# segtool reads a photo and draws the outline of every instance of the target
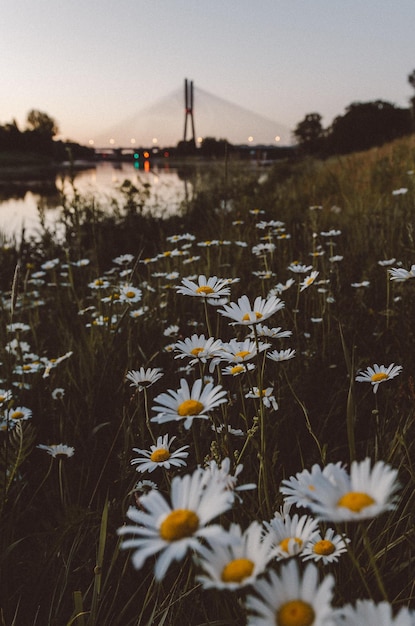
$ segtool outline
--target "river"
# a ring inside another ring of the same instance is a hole
[[[145,211],[150,211],[154,214],[174,213],[179,209],[183,202],[190,199],[193,191],[193,186],[187,174],[188,170],[171,166],[166,162],[139,170],[131,163],[98,162],[89,168],[77,170],[74,177],[74,187],[83,196],[94,196],[101,206],[109,205],[109,198],[122,198],[119,189],[124,180],[129,180],[139,188],[149,184],[149,197],[145,203]],[[0,187],[0,236],[7,241],[15,239],[19,242],[23,228],[26,236],[36,236],[40,227],[39,206],[44,210],[45,224],[50,227],[56,223],[61,213],[62,199],[61,190],[69,197],[74,192],[67,172],[45,180],[20,180]]]

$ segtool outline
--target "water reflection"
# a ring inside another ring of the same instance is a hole
[[[0,182],[0,232],[8,238],[15,237],[19,240],[23,227],[27,235],[35,235],[39,229],[39,207],[44,211],[45,223],[48,227],[52,226],[59,217],[62,204],[62,192],[69,198],[73,193],[73,187],[80,194],[87,197],[92,196],[105,208],[111,198],[122,198],[119,189],[124,181],[128,180],[139,189],[149,189],[149,196],[145,203],[145,209],[155,214],[163,215],[177,211],[184,202],[189,201],[194,187],[189,181],[192,172],[187,167],[179,169],[164,163],[162,167],[157,166],[138,169],[129,163],[120,163],[102,162],[91,167],[75,171],[72,181],[68,171],[55,172],[51,175],[34,176],[29,173],[24,176],[15,174]]]

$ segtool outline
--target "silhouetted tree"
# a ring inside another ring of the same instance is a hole
[[[231,150],[231,145],[227,140],[223,139],[218,139],[211,137],[207,137],[203,139],[200,147],[199,152],[202,156],[211,157],[225,157],[227,150]]]
[[[363,150],[388,142],[411,132],[411,117],[409,109],[399,108],[388,102],[377,100],[377,101],[364,103],[356,102],[347,107],[345,115],[336,117],[327,132],[327,150],[332,153],[345,153]]]
[[[30,130],[39,134],[51,140],[59,131],[58,127],[54,119],[47,114],[43,112],[34,109],[28,112],[27,119],[27,124]]]
[[[412,121],[412,130],[414,133],[415,129],[415,95],[410,98],[411,107]],[[413,70],[411,74],[408,75],[408,81],[411,86],[415,89],[415,70]]]
[[[300,149],[307,154],[317,154],[322,150],[324,138],[324,130],[321,122],[322,118],[320,114],[316,113],[308,113],[302,121],[298,123],[294,131],[294,135],[298,142]]]

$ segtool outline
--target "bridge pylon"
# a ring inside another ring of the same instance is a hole
[[[193,81],[189,81],[188,79],[185,79],[184,84],[185,108],[185,113],[184,132],[183,139],[186,143],[187,139],[188,121],[190,121],[191,131],[191,140],[195,148],[196,146],[195,128],[194,121],[193,108],[194,100]]]

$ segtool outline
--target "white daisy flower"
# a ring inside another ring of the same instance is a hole
[[[337,562],[340,555],[347,551],[347,545],[350,541],[350,538],[345,538],[340,535],[336,534],[332,528],[329,528],[323,536],[319,534],[309,541],[302,551],[301,556],[302,560],[306,561],[311,559],[317,562],[320,561],[325,564],[335,562]]]
[[[220,385],[214,386],[213,383],[207,383],[204,387],[202,379],[198,379],[194,382],[191,391],[186,380],[181,378],[180,387],[177,391],[170,390],[157,396],[154,400],[155,404],[151,409],[159,414],[151,419],[152,422],[161,423],[184,420],[184,425],[185,429],[189,429],[192,424],[194,418],[208,419],[208,413],[221,404],[228,401],[226,397],[227,393]]]
[[[385,267],[393,264],[396,262],[396,258],[390,258],[392,259],[388,259],[380,260],[378,261],[378,265]]]
[[[176,287],[177,292],[181,294],[205,298],[207,297],[212,299],[230,295],[230,288],[227,279],[220,279],[215,276],[207,278],[203,275],[199,275],[197,279],[197,283],[187,278],[182,278],[182,285]]]
[[[301,292],[313,284],[319,273],[319,272],[315,270],[313,271],[312,271],[310,275],[303,280],[300,284],[300,292]]]
[[[262,402],[266,408],[269,408],[275,411],[279,410],[278,409],[278,404],[273,394],[273,387],[266,388],[261,390],[257,387],[253,387],[249,392],[245,394],[245,398],[252,398],[257,399],[262,398]]]
[[[318,476],[322,474],[334,483],[336,472],[343,472],[342,462],[338,462],[337,464],[329,463],[323,469],[315,463],[310,470],[305,469],[288,479],[283,480],[280,487],[280,492],[285,496],[284,501],[287,504],[293,504],[298,507],[308,507],[313,500],[313,496],[315,489],[315,482]]]
[[[48,359],[41,359],[44,363],[45,369],[43,374],[43,378],[45,378],[49,377],[51,370],[56,367],[61,363],[72,356],[73,355],[73,351],[68,351],[68,352],[61,356],[56,358]]]
[[[220,339],[216,340],[212,337],[206,339],[204,334],[200,335],[194,334],[190,338],[186,338],[182,341],[177,341],[175,345],[175,351],[180,353],[175,356],[176,360],[178,358],[190,357],[191,359],[190,364],[192,365],[198,362],[206,363],[208,359],[213,358],[222,346],[222,342]]]
[[[380,365],[374,364],[373,367],[369,366],[365,371],[356,376],[355,380],[359,382],[368,382],[372,384],[373,388],[373,393],[376,393],[379,385],[380,384],[399,375],[403,368],[399,365],[392,364],[387,367]]]
[[[184,451],[190,447],[185,445],[173,452],[170,451],[170,446],[176,438],[174,435],[170,440],[168,434],[158,437],[155,445],[151,445],[149,451],[144,449],[133,448],[133,451],[139,453],[141,456],[132,459],[131,465],[137,465],[136,471],[140,472],[144,472],[148,471],[150,473],[160,466],[168,470],[172,467],[177,467],[186,466],[186,459],[189,453]]]
[[[258,271],[252,271],[252,275],[256,276],[262,280],[268,280],[276,276],[277,275],[273,272],[269,270],[262,270]]]
[[[29,353],[30,349],[30,345],[26,342],[17,340],[18,339],[14,339],[6,344],[5,348],[7,352],[15,356],[19,356],[22,354]]]
[[[44,444],[40,444],[36,447],[45,451],[54,458],[67,457],[72,457],[74,454],[75,448],[64,444],[54,444],[49,446]]]
[[[65,393],[65,389],[64,388],[56,387],[51,393],[51,395],[54,400],[60,400],[64,397]]]
[[[261,324],[256,324],[256,333],[258,337],[266,337],[275,339],[286,338],[290,337],[292,335],[292,331],[286,331],[281,329],[281,327],[269,328],[268,326]],[[252,339],[256,337],[254,331],[251,331],[248,336],[248,337]]]
[[[41,266],[41,268],[44,270],[49,270],[55,268],[59,263],[59,258],[55,258],[44,262]]]
[[[149,387],[153,384],[158,380],[162,378],[164,374],[160,368],[148,368],[140,367],[140,370],[131,370],[127,372],[126,376],[126,380],[130,380],[130,386],[138,388],[140,392],[141,391]]]
[[[148,312],[149,308],[148,306],[143,306],[138,309],[132,310],[130,310],[129,315],[131,318],[136,319],[143,316],[144,315]]]
[[[232,427],[232,426],[228,424],[228,425],[221,424],[217,426],[213,424],[210,428],[215,432],[219,434],[223,433],[224,431],[235,436],[245,436],[245,432],[241,429],[236,429]]]
[[[240,363],[235,363],[234,365],[226,366],[221,370],[223,375],[237,376],[246,372],[254,370],[256,366],[252,363],[248,363],[244,364]]]
[[[334,579],[331,575],[325,577],[319,585],[317,566],[309,563],[301,577],[296,561],[292,560],[282,567],[279,574],[272,570],[269,571],[268,578],[256,580],[254,584],[255,595],[247,595],[246,606],[249,612],[247,626],[334,626],[332,603]]]
[[[124,302],[135,303],[139,302],[142,298],[142,290],[131,285],[123,285],[120,290],[119,298],[120,302]]]
[[[153,489],[157,490],[158,488],[157,484],[150,480],[144,479],[137,482],[134,487],[132,491],[134,495],[137,505],[139,505],[140,500],[140,496],[147,493]]]
[[[12,399],[12,391],[8,389],[0,389],[0,406],[5,403]]]
[[[84,259],[80,259],[77,261],[71,262],[71,264],[77,267],[85,267],[89,265],[90,264],[90,260],[86,258],[82,258]]]
[[[7,331],[11,332],[12,333],[18,333],[25,332],[29,331],[31,327],[27,324],[20,322],[13,322],[15,323],[8,324],[7,327]]]
[[[289,278],[285,283],[278,283],[268,294],[268,298],[272,295],[280,295],[285,291],[289,289],[294,285],[295,285],[295,281],[293,278]]]
[[[264,534],[262,527],[255,521],[243,532],[238,524],[231,524],[228,532],[229,542],[223,545],[213,544],[211,549],[204,547],[199,548],[199,557],[195,560],[204,573],[197,576],[197,579],[205,589],[213,588],[233,591],[253,583],[256,578],[263,573],[272,556],[271,545],[271,538]]]
[[[186,264],[194,263],[200,260],[200,256],[194,255],[188,258],[183,260],[183,264],[185,265]]]
[[[256,224],[256,228],[263,230],[267,228],[282,228],[284,225],[286,223],[278,220],[271,220],[267,221],[263,220]]]
[[[34,374],[38,372],[44,368],[44,364],[40,361],[36,360],[31,362],[26,362],[22,365],[16,365],[13,372],[18,375],[25,375]]]
[[[136,524],[124,526],[118,529],[118,535],[132,534],[132,538],[126,540],[120,545],[124,549],[133,549],[132,561],[135,568],[140,569],[148,557],[160,553],[155,566],[155,578],[161,581],[173,560],[182,560],[189,550],[199,551],[202,539],[218,542],[226,540],[226,532],[218,525],[208,525],[212,520],[231,508],[234,499],[233,494],[217,481],[206,481],[205,472],[199,468],[193,474],[173,478],[170,493],[171,505],[156,489],[140,497],[142,511],[130,506],[126,516]]]
[[[320,234],[321,236],[326,237],[335,237],[341,235],[341,230],[331,229],[328,231],[321,231]]]
[[[390,280],[398,282],[404,282],[411,278],[415,278],[415,264],[412,265],[410,270],[406,270],[402,268],[392,268],[387,271],[390,275]]]
[[[365,280],[361,282],[356,282],[351,284],[352,287],[355,288],[366,288],[370,286],[370,281],[366,280]]]
[[[274,553],[278,560],[285,559],[298,554],[302,552],[307,543],[319,535],[318,523],[315,519],[307,515],[300,516],[296,513],[290,516],[290,505],[285,504],[280,512],[276,512],[273,519],[269,522],[264,522],[265,527],[272,538],[273,549]]]
[[[296,352],[295,349],[288,349],[284,350],[275,350],[267,353],[267,357],[272,360],[278,362],[289,360],[295,357]]]
[[[18,406],[19,407],[8,409],[10,410],[5,411],[5,419],[10,422],[26,421],[32,418],[32,410],[26,407]]]
[[[184,240],[185,241],[194,241],[196,238],[193,234],[189,233],[182,233],[175,235],[169,236],[165,239],[169,242],[176,242]]]
[[[207,481],[213,480],[226,486],[226,488],[233,492],[251,490],[257,487],[255,483],[249,483],[242,485],[237,485],[239,475],[243,469],[243,464],[238,464],[233,475],[230,473],[231,467],[231,462],[229,457],[227,457],[222,460],[219,466],[215,459],[210,460],[205,469],[205,477]]]
[[[225,361],[235,363],[240,363],[248,361],[256,357],[258,352],[262,352],[269,348],[271,344],[259,342],[258,343],[248,338],[243,341],[239,341],[234,339],[227,343],[223,343],[220,350],[217,354],[216,362]]]
[[[98,278],[93,281],[93,282],[87,284],[90,288],[99,290],[108,288],[110,286],[110,282],[107,280],[102,278]]]
[[[382,602],[375,604],[373,600],[366,599],[364,600],[357,600],[354,606],[349,604],[335,611],[336,626],[414,626],[415,622],[415,613],[410,611],[404,607],[394,616],[392,606],[386,602]]]
[[[297,274],[303,273],[307,273],[308,271],[312,270],[312,266],[308,265],[301,264],[301,263],[294,262],[289,265],[287,269]]]
[[[343,469],[334,471],[329,478],[320,473],[315,476],[313,487],[312,499],[309,503],[309,507],[320,519],[337,522],[358,521],[375,517],[388,510],[394,509],[396,502],[396,492],[400,486],[397,480],[398,471],[381,461],[376,462],[371,469],[371,459],[367,458],[361,462],[354,461],[351,466],[350,475]]]
[[[112,262],[118,265],[122,266],[130,264],[134,259],[134,255],[126,253],[116,257],[117,258],[112,259]]]
[[[252,308],[248,296],[244,295],[239,298],[237,303],[231,303],[224,305],[224,309],[218,311],[224,316],[230,318],[235,321],[232,324],[250,325],[259,323],[270,317],[285,306],[284,302],[275,296],[265,299],[259,296],[255,298]]]
[[[179,331],[179,326],[177,325],[170,325],[163,331],[163,335],[167,337],[174,337],[178,335]]]
[[[272,253],[274,252],[276,248],[275,244],[271,243],[261,243],[254,246],[253,246],[251,250],[254,255],[259,256],[264,255],[267,253]]]

